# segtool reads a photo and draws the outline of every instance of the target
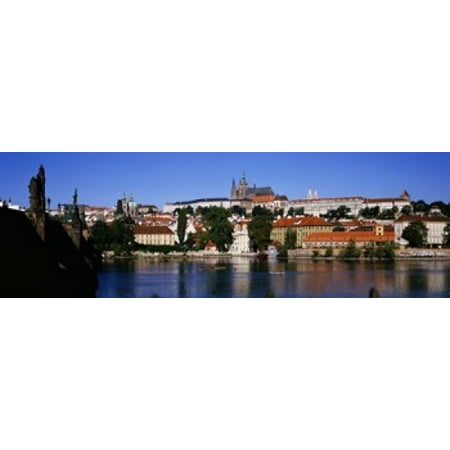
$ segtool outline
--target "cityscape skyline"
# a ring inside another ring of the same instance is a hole
[[[250,186],[271,186],[276,194],[285,195],[290,199],[305,198],[309,189],[317,190],[320,197],[364,196],[373,198],[397,196],[406,188],[414,201],[422,199],[428,202],[439,200],[446,202],[450,201],[450,188],[446,180],[447,170],[450,165],[450,153],[360,153],[326,152],[322,153],[264,152],[220,152],[197,153],[189,152],[131,153],[125,152],[97,153],[93,152],[73,153],[63,152],[45,153],[32,152],[28,153],[0,153],[0,198],[22,206],[28,206],[28,182],[41,163],[45,167],[47,176],[47,193],[53,208],[59,203],[71,203],[74,189],[78,190],[80,204],[111,206],[124,194],[133,196],[136,202],[144,204],[153,204],[161,208],[167,203],[192,200],[196,198],[229,197],[232,178],[237,182],[244,172]]]

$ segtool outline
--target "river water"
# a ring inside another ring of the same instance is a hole
[[[99,286],[97,297],[137,297],[162,297],[166,298],[183,297],[207,298],[212,297],[227,298],[300,297],[315,298],[313,297],[361,298],[368,297],[370,288],[375,287],[381,297],[450,297],[450,261],[438,260],[398,260],[393,263],[372,262],[368,261],[308,260],[279,261],[275,260],[261,261],[250,258],[222,258],[218,257],[185,262],[178,260],[160,261],[141,259],[126,261],[119,263],[105,263],[99,273]]]

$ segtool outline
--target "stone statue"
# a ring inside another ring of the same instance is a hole
[[[78,193],[76,187],[75,189],[73,197],[72,219],[72,223],[74,227],[81,227],[82,223],[80,215],[80,213],[78,205]]]
[[[29,187],[30,197],[30,210],[37,212],[38,208],[39,200],[39,182],[37,178],[36,177],[32,177],[30,181]]]
[[[29,186],[30,198],[30,211],[37,213],[45,213],[45,172],[43,166],[41,165],[38,172],[37,176],[31,178]]]

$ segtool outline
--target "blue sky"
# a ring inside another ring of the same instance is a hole
[[[37,171],[40,163],[45,166],[47,178],[47,196],[51,198],[53,204],[71,202],[74,188],[78,189],[80,204],[113,206],[122,193],[132,194],[137,202],[155,204],[161,207],[164,203],[206,197],[228,197],[233,176],[237,181],[244,170],[248,182],[260,186],[270,185],[276,193],[287,195],[289,199],[304,198],[310,188],[318,190],[319,197],[360,195],[370,197],[398,196],[403,189],[407,189],[414,200],[423,199],[429,202],[436,200],[450,201],[450,184],[448,180],[448,170],[450,166],[450,153],[281,153],[250,152],[208,153],[112,153],[0,153],[0,199],[7,199],[24,206],[28,205],[28,181]]]

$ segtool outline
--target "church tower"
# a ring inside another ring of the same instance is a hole
[[[243,199],[247,198],[247,194],[248,184],[245,177],[245,173],[244,172],[240,180],[240,182],[238,188],[238,197],[239,199]]]
[[[237,198],[237,192],[236,187],[235,180],[233,177],[232,183],[230,197],[231,200],[236,200]]]

